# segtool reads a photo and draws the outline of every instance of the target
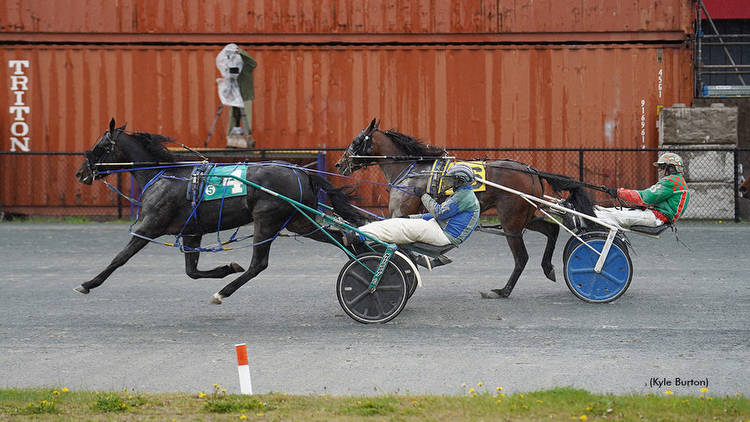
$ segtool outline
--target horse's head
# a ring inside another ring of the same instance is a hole
[[[96,165],[102,163],[122,161],[121,153],[118,147],[118,138],[125,130],[125,125],[115,129],[115,121],[114,118],[110,121],[109,128],[98,140],[92,149],[84,152],[85,160],[75,174],[79,182],[89,185],[96,179],[103,177],[96,169]]]
[[[372,134],[378,130],[379,122],[373,119],[367,127],[361,131],[361,133],[354,138],[342,156],[335,165],[339,173],[343,175],[349,175],[355,171],[371,163],[356,156],[363,156],[372,155],[373,151],[373,145]]]

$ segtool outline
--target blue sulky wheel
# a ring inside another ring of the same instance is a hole
[[[615,238],[600,274],[593,271],[600,256],[575,238],[571,238],[566,245],[564,251],[564,274],[567,286],[575,296],[584,301],[596,303],[604,303],[613,301],[620,297],[628,288],[632,279],[632,263],[627,248],[621,239]],[[601,252],[606,241],[607,233],[603,232],[590,232],[582,234],[581,238],[597,251]]]
[[[357,256],[358,262],[352,259],[344,265],[338,277],[336,287],[337,297],[342,308],[348,316],[361,323],[385,323],[396,317],[406,305],[408,292],[407,280],[399,265],[391,259],[388,263],[377,287],[374,292],[369,292],[369,285],[372,279],[373,273],[377,268],[382,258],[382,253],[366,252]],[[370,270],[362,266],[367,266]]]

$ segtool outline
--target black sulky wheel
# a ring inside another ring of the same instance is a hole
[[[600,256],[588,247],[593,247],[597,252],[601,252],[607,238],[607,232],[589,232],[579,235],[589,246],[580,242],[575,238],[571,238],[566,245],[564,251],[564,274],[567,286],[576,297],[587,302],[598,303],[604,303],[613,301],[623,295],[631,283],[633,272],[632,262],[625,244],[620,238],[616,237],[610,249],[601,272],[597,273],[593,270]]]
[[[400,249],[395,252],[390,260],[395,262],[403,272],[407,282],[408,290],[407,300],[411,298],[418,286],[417,273],[417,269],[416,265],[411,258],[412,257]],[[384,253],[386,249],[383,245],[375,244],[370,246],[377,252]]]
[[[336,287],[338,300],[343,310],[353,319],[361,323],[385,323],[396,317],[405,307],[407,300],[408,288],[406,278],[399,265],[394,262],[393,257],[389,261],[375,291],[370,293],[369,286],[373,275],[381,261],[383,255],[375,252],[366,252],[357,256],[358,261],[353,259],[346,263],[339,274]]]

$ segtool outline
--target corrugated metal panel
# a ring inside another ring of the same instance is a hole
[[[330,146],[343,146],[374,116],[381,118],[385,127],[395,127],[439,145],[454,147],[484,146],[489,147],[641,147],[641,114],[645,116],[646,146],[656,147],[656,108],[658,104],[689,103],[691,96],[690,50],[678,48],[628,47],[552,48],[466,48],[325,49],[295,51],[272,49],[253,52],[260,63],[270,63],[258,67],[256,96],[255,131],[262,146],[314,146],[316,142]],[[660,100],[659,82],[660,71],[662,80]]]
[[[258,148],[345,147],[373,116],[381,119],[383,128],[394,128],[436,145],[451,147],[657,147],[656,106],[690,102],[692,89],[691,50],[672,46],[646,46],[516,47],[304,47],[266,47],[248,50],[260,63],[255,73],[256,98],[253,112],[254,134]],[[106,127],[111,116],[132,129],[166,134],[194,147],[202,146],[218,106],[215,79],[218,75],[214,62],[219,47],[43,46],[6,46],[0,52],[2,63],[20,59],[29,60],[29,89],[24,98],[31,111],[26,117],[31,129],[31,151],[82,151],[90,147]],[[103,194],[77,184],[72,177],[77,163],[62,166],[33,193],[33,201],[72,204],[111,201],[113,197],[87,196]],[[4,158],[4,172],[11,165],[13,177],[32,178],[36,174],[31,162]],[[10,150],[9,134],[14,115],[6,114],[0,120],[4,151]],[[225,112],[209,147],[224,147]],[[563,171],[550,155],[533,163],[544,169]],[[12,190],[7,179],[3,185],[2,203],[24,193]],[[0,109],[9,110],[14,95],[0,95]],[[0,78],[9,86],[11,67],[0,65]]]
[[[750,3],[746,0],[702,0],[708,13],[712,19],[730,19],[734,20],[741,19],[750,19]]]
[[[0,4],[0,31],[5,32],[46,33],[209,34],[306,34],[343,33],[370,34],[461,33],[614,32],[668,31],[691,32],[692,14],[692,0],[520,0],[512,2],[501,2],[494,0],[448,0],[444,1],[380,0],[296,0],[288,1],[266,0],[186,0],[177,4],[171,0],[125,0],[102,2],[98,0],[6,0]]]
[[[255,72],[254,135],[259,147],[289,147],[344,146],[373,115],[381,118],[385,124],[449,147],[475,146],[502,147],[641,147],[640,122],[642,113],[646,119],[646,147],[656,147],[656,105],[690,102],[691,84],[690,50],[674,47],[634,46],[533,48],[483,47],[317,48],[267,47],[249,50],[260,64]],[[215,56],[219,49],[210,47],[51,47],[31,46],[0,49],[2,63],[20,59],[30,60],[28,101],[33,151],[81,151],[89,147],[105,128],[110,117],[129,122],[129,128],[160,133],[174,137],[191,146],[202,146],[217,108]],[[223,120],[209,146],[222,147]],[[0,119],[0,133],[9,134],[12,114]],[[12,68],[0,65],[0,78],[9,84]],[[13,96],[0,96],[0,109],[9,110]]]
[[[73,176],[83,161],[83,155],[35,155],[23,154],[0,154],[0,204],[5,212],[36,215],[54,214],[112,215],[117,213],[118,196],[102,183],[96,183],[90,186],[82,185]],[[124,174],[119,185],[123,192],[130,195],[130,177]],[[129,215],[129,203],[120,198],[125,216]],[[108,180],[114,185],[118,185],[118,176],[110,176]]]
[[[90,146],[104,130],[111,116],[129,123],[129,128],[175,135],[193,145],[202,144],[218,104],[215,80],[218,74],[215,65],[216,50],[205,48],[162,48],[140,47],[114,48],[99,46],[54,47],[6,47],[0,50],[0,56],[5,66],[0,66],[0,77],[9,87],[12,69],[6,65],[11,60],[28,60],[31,64],[27,72],[29,88],[26,98],[30,107],[29,120],[32,126],[32,151],[82,151]],[[12,116],[7,114],[2,120],[2,133],[8,134]],[[0,99],[0,106],[7,110],[13,98],[4,94]]]

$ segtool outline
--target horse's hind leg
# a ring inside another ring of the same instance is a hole
[[[554,266],[551,261],[559,233],[559,225],[552,222],[548,221],[541,217],[534,217],[528,222],[526,226],[528,229],[536,231],[545,235],[546,237],[546,244],[541,263],[542,268],[546,277],[552,281],[556,281],[555,270]]]
[[[248,281],[256,276],[268,266],[268,258],[272,241],[264,241],[272,238],[281,228],[281,226],[269,228],[260,226],[256,219],[254,234],[254,240],[256,243],[253,249],[253,253],[251,263],[247,271],[228,284],[212,296],[210,303],[217,304],[221,304],[224,298],[231,296],[234,292]]]
[[[186,248],[185,257],[185,269],[186,273],[189,277],[194,279],[203,278],[223,278],[230,274],[241,272],[245,271],[238,263],[234,262],[227,265],[219,266],[211,270],[206,271],[202,271],[197,268],[200,255],[200,252],[188,252],[188,250],[198,248],[201,243],[202,235],[185,235],[183,241]]]
[[[78,287],[74,289],[83,294],[88,294],[90,290],[99,286],[118,268],[123,265],[135,254],[148,244],[148,240],[135,236],[134,235],[123,250],[119,252],[107,267],[93,279],[83,283]]]

